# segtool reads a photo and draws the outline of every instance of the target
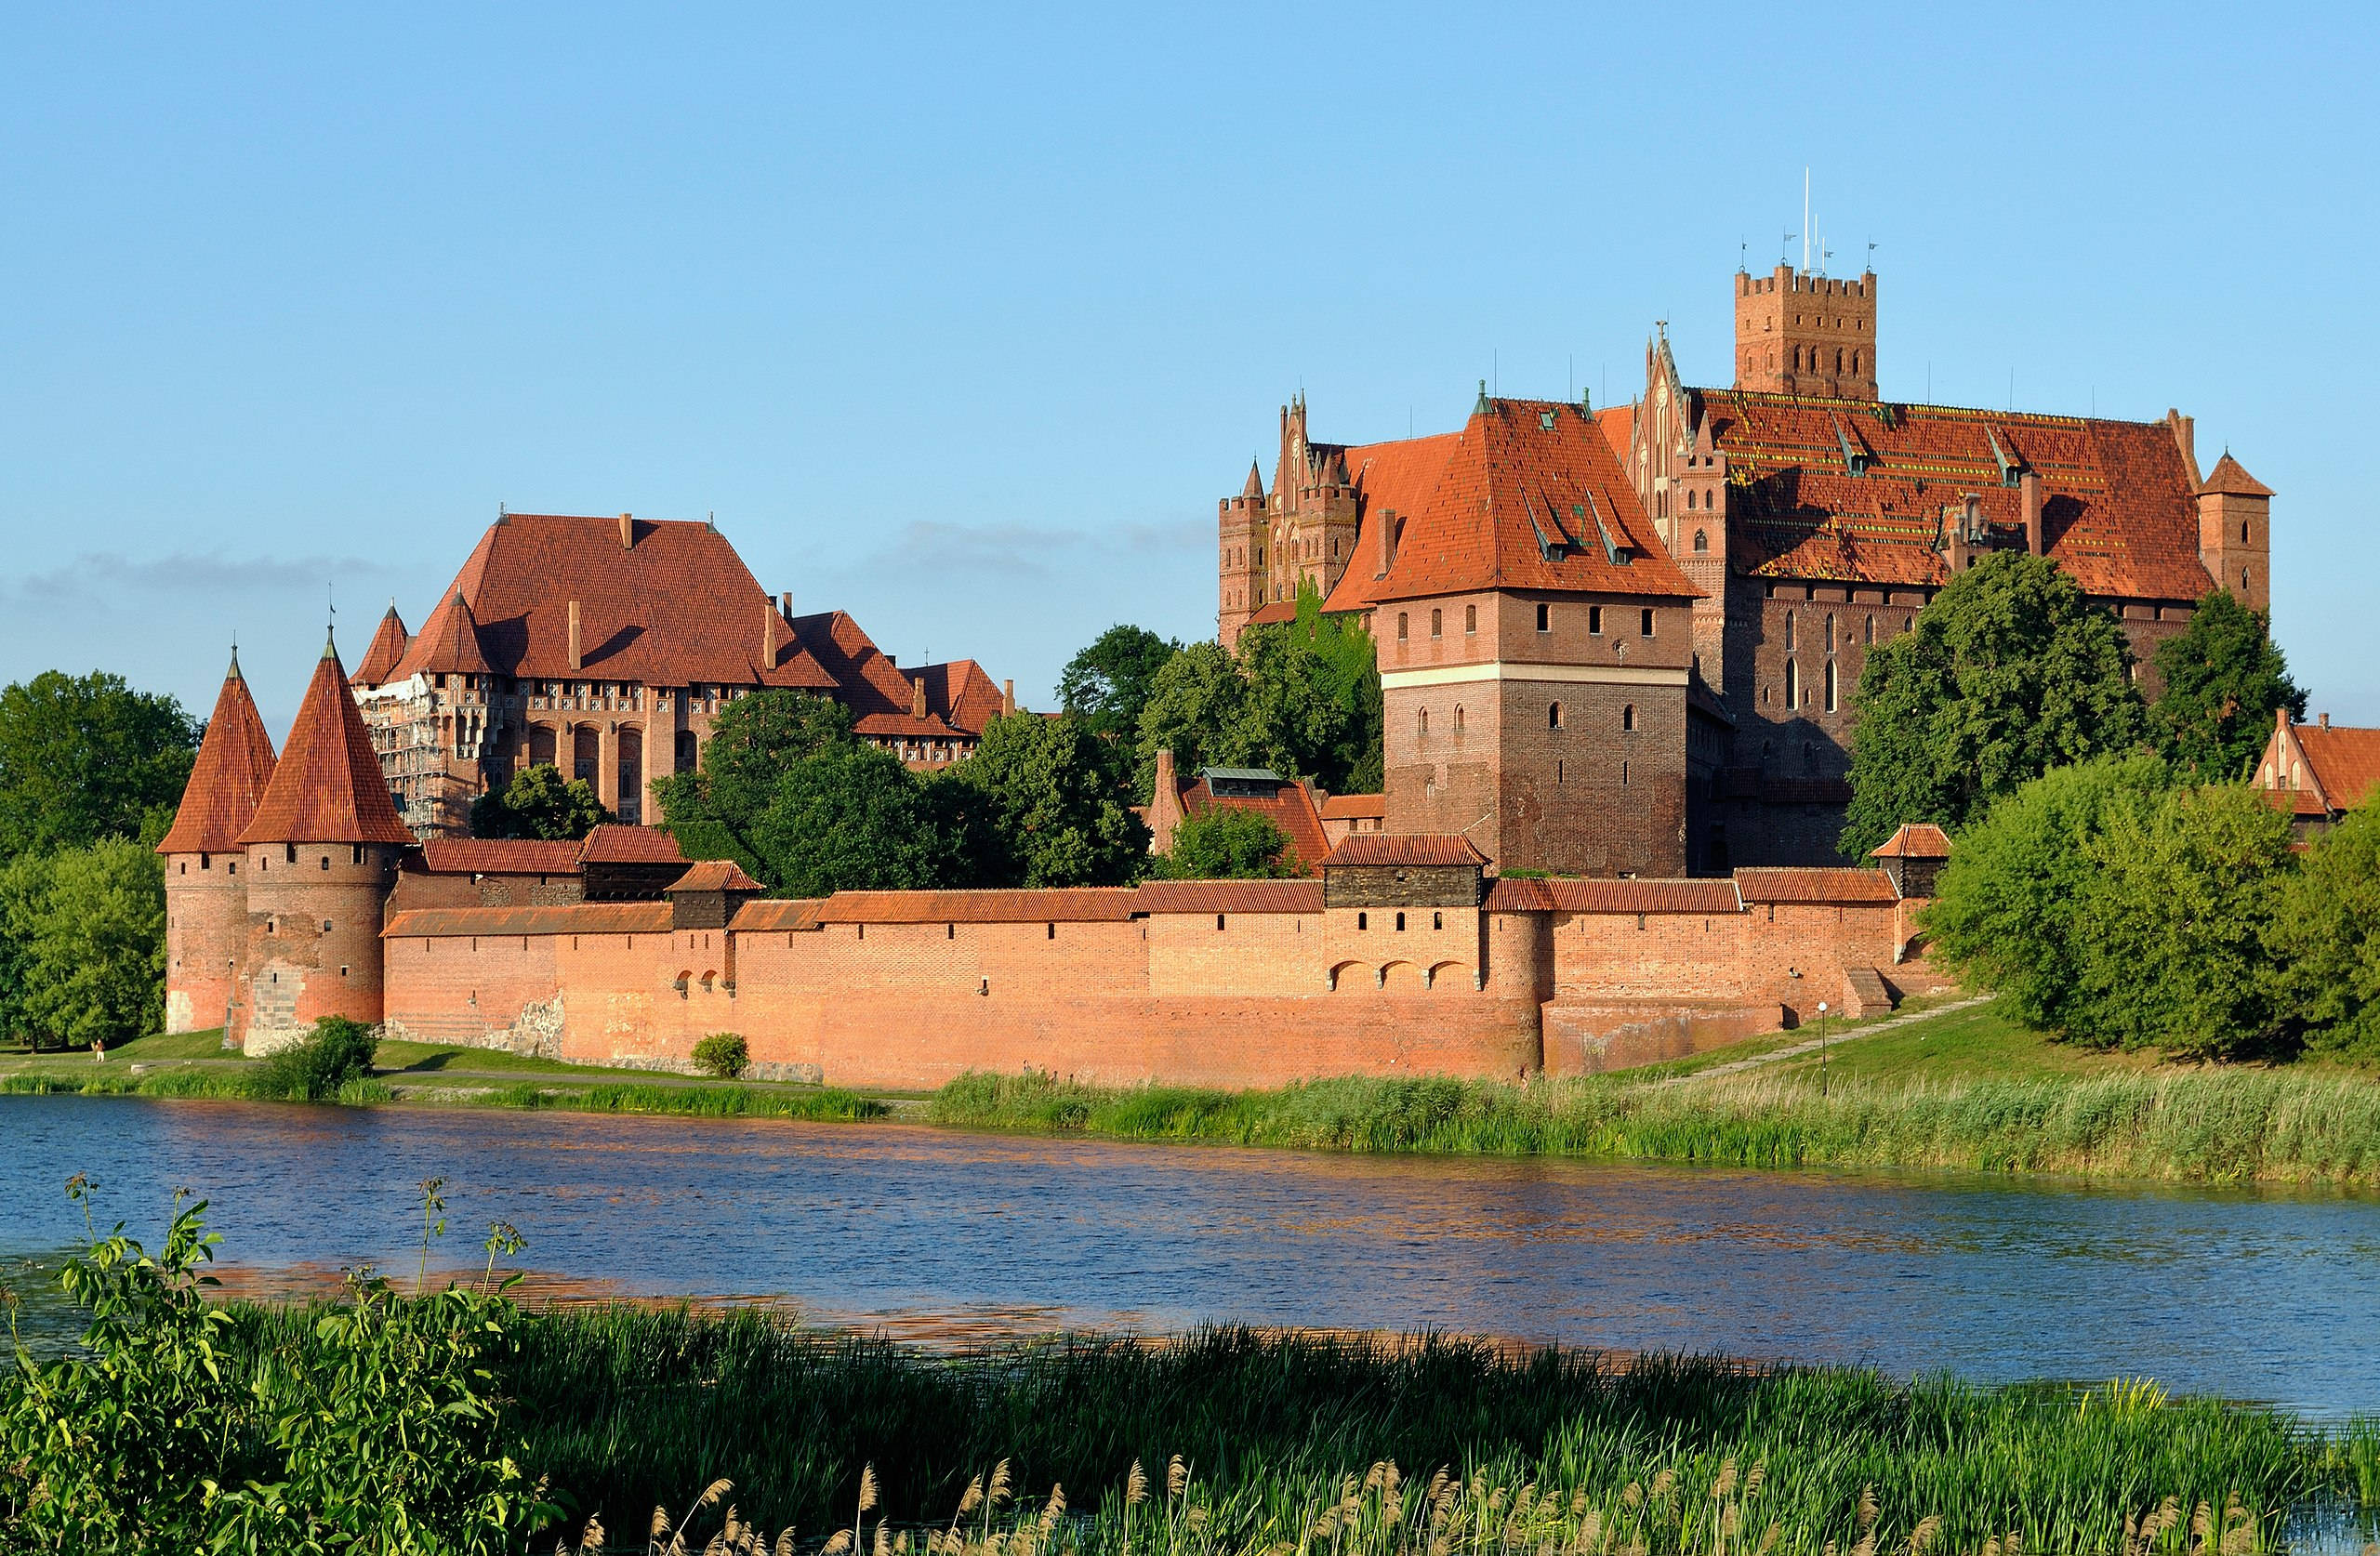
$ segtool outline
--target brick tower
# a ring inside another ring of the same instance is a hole
[[[2200,553],[2202,561],[2216,583],[2249,608],[2269,614],[2269,508],[2272,492],[2245,470],[2227,451],[2195,493],[2200,521]]]
[[[250,823],[275,768],[275,754],[245,681],[234,652],[172,826],[157,848],[165,859],[167,915],[165,1032],[197,1031],[222,1020],[231,1043],[239,966],[246,947],[247,894],[238,838]]]
[[[1781,263],[1767,277],[1754,277],[1740,270],[1736,276],[1736,387],[1740,389],[1870,401],[1879,399],[1876,366],[1877,277],[1870,270],[1855,282],[1814,275]]]
[[[245,956],[237,1014],[242,1047],[252,1056],[298,1041],[320,1017],[337,1015],[376,1024],[383,1019],[383,908],[401,857],[415,840],[397,815],[377,758],[333,644],[327,640],[280,758],[240,840],[247,876]]]

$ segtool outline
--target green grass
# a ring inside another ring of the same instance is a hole
[[[728,1477],[747,1520],[800,1528],[806,1551],[852,1517],[863,1467],[872,1465],[887,1518],[912,1524],[948,1522],[970,1480],[1007,1460],[1022,1501],[992,1526],[1038,1513],[1053,1484],[1064,1486],[1086,1552],[1167,1545],[1187,1551],[1425,1549],[1426,1483],[1442,1468],[1459,1483],[1444,1516],[1468,1549],[1584,1549],[1713,1550],[1716,1521],[1733,1505],[1746,1556],[1772,1523],[1778,1556],[1857,1544],[1863,1494],[1873,1497],[1879,1549],[1898,1549],[1921,1518],[1939,1518],[1937,1549],[1967,1552],[2015,1531],[2030,1552],[2116,1550],[2126,1517],[2239,1499],[2262,1545],[2272,1544],[2286,1511],[2311,1495],[2354,1496],[2353,1435],[2312,1433],[2277,1412],[2166,1398],[2149,1386],[1980,1388],[1940,1378],[1902,1385],[1864,1368],[1751,1369],[1711,1359],[1654,1356],[1616,1364],[1590,1352],[1545,1350],[1518,1354],[1444,1337],[1404,1341],[1209,1330],[1160,1344],[1079,1336],[953,1356],[791,1326],[747,1310],[714,1316],[612,1305],[535,1315],[501,1377],[527,1435],[526,1462],[617,1532],[640,1531],[657,1502],[681,1510],[714,1477]],[[1392,1460],[1402,1471],[1406,1537],[1384,1526],[1378,1472],[1362,1488],[1364,1538],[1300,1539],[1374,1467]],[[1136,1461],[1155,1481],[1127,1540],[1123,1492]],[[250,1333],[299,1334],[302,1312],[245,1314]],[[1191,1479],[1182,1497],[1166,1496],[1166,1463],[1179,1454]]]
[[[647,1114],[708,1118],[766,1118],[802,1121],[857,1121],[886,1116],[892,1111],[882,1102],[845,1089],[827,1088],[770,1088],[727,1084],[690,1087],[618,1084],[572,1085],[523,1081],[502,1087],[439,1088],[421,1100],[449,1105],[498,1107],[524,1110]]]
[[[287,1101],[260,1089],[262,1065],[238,1067],[168,1067],[136,1075],[125,1070],[60,1073],[46,1070],[0,1075],[0,1095],[64,1095],[192,1100]],[[342,1086],[335,1101],[345,1105],[378,1105],[396,1101],[395,1094],[378,1081],[364,1079]]]
[[[1601,1157],[1760,1167],[1859,1167],[2072,1174],[2216,1183],[2265,1180],[2380,1186],[2380,1084],[2360,1076],[2320,1071],[2163,1069],[2057,1048],[1982,1008],[1952,1012],[1830,1051],[1826,1094],[1818,1089],[1816,1055],[1744,1074],[1661,1086],[1640,1072],[1527,1085],[1444,1079],[1339,1078],[1246,1093],[1181,1088],[1097,1088],[1031,1075],[968,1075],[935,1094],[927,1115],[941,1125],[1181,1142],[1201,1141],[1361,1152]]]

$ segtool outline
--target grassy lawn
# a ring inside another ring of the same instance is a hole
[[[198,1060],[241,1060],[239,1052],[222,1048],[220,1028],[179,1034],[154,1034],[111,1046],[106,1049],[109,1069],[120,1064],[172,1062]],[[35,1054],[22,1045],[0,1046],[0,1073],[38,1072],[73,1068],[98,1069],[88,1049],[49,1050]]]
[[[1896,1030],[1829,1048],[1825,1060],[1830,1080],[1898,1085],[1972,1079],[2076,1078],[2152,1072],[2161,1066],[2153,1054],[2099,1051],[2057,1041],[2012,1019],[1997,1002],[1949,1012]],[[1815,1053],[1779,1062],[1777,1071],[1805,1080],[1816,1080],[1820,1058]],[[1803,1037],[1817,1035],[1805,1028]]]

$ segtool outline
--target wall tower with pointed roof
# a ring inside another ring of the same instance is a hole
[[[238,840],[246,894],[246,932],[233,1033],[250,1055],[268,1052],[301,1038],[322,1016],[339,1016],[377,1025],[384,1016],[382,919],[400,863],[416,843],[395,811],[379,761],[332,642],[326,641],[278,762]]]
[[[240,837],[252,819],[275,769],[275,755],[241,670],[234,652],[172,826],[156,850],[165,857],[166,905],[166,1032],[194,1032],[223,1022],[229,1042],[247,930],[247,895]]]

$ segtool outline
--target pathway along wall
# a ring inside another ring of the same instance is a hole
[[[966,1072],[1034,1069],[1114,1086],[1150,1082],[1243,1088],[1347,1074],[1515,1077],[1527,1072],[1581,1073],[1703,1048],[1792,1022],[1798,1003],[1842,997],[1848,967],[1887,967],[1900,951],[1898,903],[1798,904],[1772,923],[1765,905],[1694,915],[1435,907],[1323,909],[1318,882],[1109,890],[842,894],[824,902],[748,901],[726,929],[675,928],[668,903],[422,910],[396,914],[386,928],[387,1022],[390,1036],[503,1048],[586,1063],[683,1069],[698,1038],[723,1030],[745,1035],[759,1074],[861,1087],[928,1089]]]

